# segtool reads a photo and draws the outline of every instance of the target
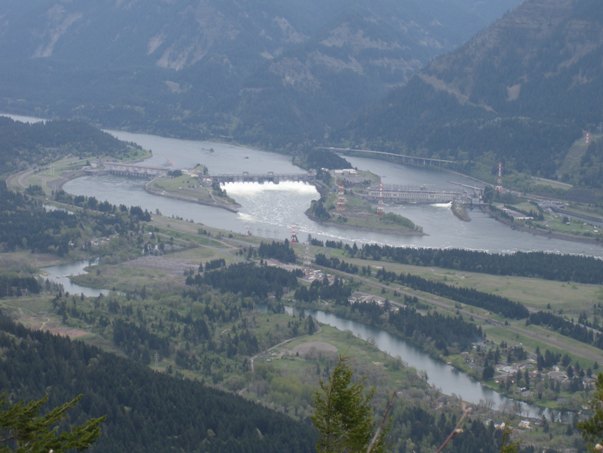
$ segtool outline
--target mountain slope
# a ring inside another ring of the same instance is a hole
[[[70,423],[78,423],[91,417],[106,416],[100,439],[92,446],[91,451],[147,452],[152,451],[290,452],[310,452],[314,450],[315,434],[313,428],[237,396],[207,387],[197,382],[167,376],[80,342],[42,332],[29,330],[15,323],[0,313],[0,343],[2,350],[0,357],[0,385],[3,391],[10,391],[11,399],[31,400],[49,395],[49,407],[57,406],[80,393],[84,395],[82,401],[70,414]]]
[[[414,152],[463,159],[478,159],[488,153],[516,168],[549,177],[558,176],[557,171],[572,143],[581,136],[582,129],[598,129],[603,120],[603,3],[595,0],[526,0],[525,2],[457,50],[434,60],[409,81],[406,86],[395,91],[379,106],[351,126],[351,134],[372,143],[392,148],[398,146]]]
[[[333,127],[342,124],[360,108],[384,95],[389,88],[404,84],[412,73],[436,55],[453,48],[521,0],[404,0],[307,1],[177,0],[103,0],[98,2],[37,0],[30,2],[6,0],[0,15],[0,56],[4,64],[0,76],[0,107],[11,110],[89,119],[110,126],[193,136],[223,135],[243,140],[281,144],[309,137],[321,137]]]

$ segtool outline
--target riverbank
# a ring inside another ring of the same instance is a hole
[[[405,365],[417,369],[432,387],[448,395],[459,395],[462,400],[475,405],[488,404],[495,410],[506,411],[510,407],[523,417],[538,419],[545,413],[549,416],[559,417],[560,413],[553,411],[545,406],[525,401],[510,395],[502,389],[494,389],[486,383],[472,375],[465,369],[447,361],[447,357],[439,354],[433,350],[427,350],[424,344],[419,344],[404,336],[387,324],[376,324],[369,322],[363,315],[355,315],[343,309],[338,309],[326,304],[309,304],[295,305],[297,307],[290,312],[308,314],[314,317],[318,322],[343,330],[351,331],[354,336],[372,342],[377,348],[393,357],[399,357]]]
[[[483,205],[480,209],[494,219],[516,231],[526,232],[531,234],[537,236],[579,243],[589,244],[602,246],[603,245],[599,239],[573,235],[565,233],[557,232],[550,230],[545,230],[523,223],[515,222],[498,214],[487,205]]]

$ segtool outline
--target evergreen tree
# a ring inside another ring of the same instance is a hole
[[[595,395],[591,403],[591,407],[593,414],[589,419],[579,422],[577,426],[580,430],[584,439],[592,445],[595,451],[600,451],[603,444],[603,374],[599,373],[597,379]]]
[[[383,452],[383,432],[378,433],[378,439],[372,442],[374,425],[372,409],[370,403],[373,396],[373,391],[366,391],[362,382],[353,382],[353,373],[345,358],[340,357],[339,361],[332,373],[328,382],[320,382],[321,391],[317,392],[314,399],[315,409],[312,420],[319,433],[319,440],[317,444],[317,451],[326,453],[345,452],[351,453],[358,452]]]
[[[0,396],[0,452],[16,451],[20,453],[56,452],[66,451],[71,449],[84,450],[94,443],[101,433],[100,424],[104,421],[105,417],[91,419],[80,425],[74,427],[67,431],[61,431],[57,425],[66,417],[67,412],[79,402],[81,395],[53,409],[43,416],[38,413],[48,400],[47,396],[27,403],[19,402],[9,406],[5,396]]]

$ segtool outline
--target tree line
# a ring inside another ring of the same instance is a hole
[[[565,336],[567,336],[584,343],[590,344],[598,348],[603,349],[603,336],[599,331],[568,320],[551,312],[540,311],[535,313],[531,313],[526,323],[545,326],[554,330]]]
[[[486,293],[470,288],[457,287],[445,284],[440,282],[436,282],[413,275],[400,273],[400,274],[379,269],[376,273],[376,277],[381,280],[395,282],[411,288],[448,298],[469,305],[485,309],[511,319],[523,319],[529,316],[529,310],[522,304],[501,296]]]
[[[258,248],[249,247],[240,253],[245,254],[248,259],[259,257],[261,259],[274,259],[284,263],[295,263],[297,258],[293,249],[288,239],[285,239],[283,242],[273,241],[269,243],[261,242]]]
[[[29,294],[38,294],[41,290],[41,286],[37,279],[32,276],[22,276],[17,274],[5,273],[0,273],[0,298],[5,297],[18,297]]]
[[[273,294],[280,298],[284,293],[286,289],[294,289],[298,286],[297,278],[301,274],[298,272],[292,272],[280,268],[264,265],[259,266],[252,263],[237,263],[224,268],[201,274],[189,275],[186,279],[186,284],[198,286],[203,285],[207,285],[217,289],[223,292],[230,292],[247,296],[253,296],[262,298],[266,298],[269,294]]]
[[[346,305],[352,293],[352,289],[350,285],[345,283],[339,278],[334,278],[332,284],[326,276],[321,280],[317,279],[312,282],[309,287],[305,286],[301,286],[294,292],[294,299],[299,302],[312,303],[321,300],[328,300],[333,301],[337,304]]]
[[[112,204],[107,201],[98,201],[94,196],[74,195],[69,194],[62,190],[58,190],[54,195],[54,199],[59,202],[73,205],[104,213],[113,214],[128,214],[133,221],[140,221],[147,222],[151,220],[151,215],[148,210],[144,210],[139,206],[134,206],[128,207],[122,204],[118,206]]]
[[[431,266],[496,275],[505,275],[541,278],[551,280],[598,284],[603,283],[603,260],[594,257],[540,252],[517,252],[509,254],[499,254],[461,249],[445,249],[407,248],[366,244],[359,248],[355,245],[351,246],[345,244],[337,248],[343,248],[352,257],[377,261],[388,260],[396,263],[423,266]]]
[[[294,162],[295,164],[307,169],[312,169],[319,170],[324,168],[327,169],[347,169],[352,168],[352,165],[344,158],[330,150],[312,148],[301,152],[295,157]]]
[[[392,310],[389,304],[380,305],[372,302],[357,302],[350,305],[351,310],[360,314],[362,319],[369,319],[373,325],[384,327],[393,327],[396,333],[416,344],[423,348],[430,343],[437,350],[445,355],[449,354],[452,350],[463,351],[469,349],[474,342],[481,340],[484,336],[481,328],[472,323],[466,321],[460,316],[450,317],[432,311],[421,315],[412,305],[414,298],[405,295],[406,307]]]
[[[484,309],[512,319],[523,319],[528,317],[529,313],[526,307],[522,304],[504,297],[483,292],[470,288],[456,287],[439,282],[435,282],[424,278],[409,274],[402,273],[398,274],[382,269],[378,269],[375,275],[380,281],[395,282],[411,288],[448,298],[469,305]],[[317,254],[316,259],[317,264],[328,267],[347,272],[358,273],[358,267],[347,263],[337,258],[327,258],[321,254]]]

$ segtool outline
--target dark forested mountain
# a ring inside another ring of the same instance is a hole
[[[599,132],[603,121],[603,4],[600,0],[526,0],[523,4],[477,35],[458,50],[436,59],[412,78],[406,86],[394,91],[379,107],[351,125],[351,135],[385,147],[463,159],[479,158],[490,152],[495,160],[504,159],[507,166],[546,176],[559,176],[574,182],[583,182],[579,171],[591,165],[590,160],[568,152],[572,143],[581,136],[583,129]],[[581,161],[581,168],[568,175],[559,170],[567,159]]]
[[[231,0],[166,0],[38,1],[4,0],[0,14],[0,107],[17,112],[34,112],[46,116],[58,115],[99,121],[106,125],[201,137],[222,135],[250,142],[280,145],[306,137],[320,137],[352,116],[357,109],[384,95],[388,89],[405,83],[411,74],[436,55],[455,47],[521,0],[363,0],[295,1],[265,0],[254,2]]]
[[[49,406],[56,406],[80,393],[84,395],[82,402],[71,413],[71,423],[81,422],[85,418],[106,416],[102,435],[91,451],[147,452],[152,451],[292,452],[309,452],[314,450],[315,433],[312,428],[237,396],[206,387],[196,382],[172,378],[82,343],[40,332],[34,332],[15,324],[0,313],[0,345],[2,349],[0,360],[0,389],[9,391],[10,399],[33,399],[49,394]]]

